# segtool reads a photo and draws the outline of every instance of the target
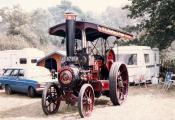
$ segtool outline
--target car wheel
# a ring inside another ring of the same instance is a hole
[[[35,89],[33,87],[29,87],[28,92],[28,96],[32,98],[35,97],[36,93],[35,94]]]
[[[6,85],[5,88],[5,92],[7,95],[11,95],[13,92],[10,86],[8,85]]]

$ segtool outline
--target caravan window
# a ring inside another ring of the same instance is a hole
[[[149,63],[149,54],[144,54],[145,63]]]
[[[37,63],[37,60],[35,59],[31,59],[31,63]]]
[[[130,65],[137,65],[137,54],[119,54],[118,56],[118,60],[125,63],[125,64]]]
[[[27,64],[27,59],[25,58],[20,58],[20,64]]]

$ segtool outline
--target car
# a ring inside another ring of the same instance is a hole
[[[46,85],[47,84],[53,82],[57,82],[57,80],[52,79],[52,78],[51,74],[49,70],[43,67],[37,66],[29,66],[31,67],[19,68],[12,68],[4,69],[3,77],[2,75],[0,78],[0,82],[3,87],[4,89],[5,87],[5,93],[10,95],[11,94],[15,92],[26,93],[27,93],[29,97],[34,97],[38,94],[41,94],[43,90]]]

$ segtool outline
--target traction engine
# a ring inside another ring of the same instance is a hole
[[[45,114],[47,115],[55,113],[58,111],[61,101],[65,101],[67,104],[74,105],[77,103],[80,116],[82,117],[86,117],[90,115],[94,108],[94,104],[95,102],[94,97],[99,97],[102,95],[109,97],[113,105],[121,105],[126,99],[128,92],[128,73],[127,68],[125,64],[117,61],[115,53],[110,46],[107,37],[114,36],[117,40],[121,38],[127,40],[131,40],[134,38],[131,34],[118,30],[104,26],[92,23],[80,21],[76,21],[76,15],[72,13],[65,13],[66,22],[52,27],[49,30],[49,34],[66,38],[66,52],[67,56],[64,58],[64,62],[62,66],[58,71],[58,83],[60,84],[51,83],[46,86],[42,96],[42,107]]]

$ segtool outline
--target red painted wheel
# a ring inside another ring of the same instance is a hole
[[[78,105],[79,113],[82,118],[90,116],[91,112],[93,111],[94,105],[94,91],[91,85],[89,84],[85,84],[81,87],[78,99]]]
[[[46,115],[53,114],[57,112],[59,108],[61,100],[60,98],[61,96],[58,86],[55,84],[51,83],[47,85],[44,90],[42,96],[42,107],[43,111]]]
[[[128,87],[129,81],[128,72],[125,64],[121,64],[116,62],[112,65],[109,75],[109,82],[110,98],[114,106],[115,105],[120,105],[126,100],[128,93]]]

